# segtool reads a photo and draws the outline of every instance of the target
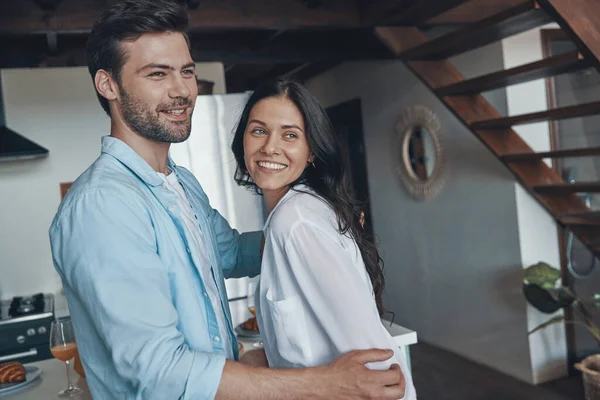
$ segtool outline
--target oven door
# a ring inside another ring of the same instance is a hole
[[[23,363],[23,364],[53,358],[48,344],[45,345],[27,346],[14,348],[9,351],[0,351],[0,364],[5,362],[16,361]]]

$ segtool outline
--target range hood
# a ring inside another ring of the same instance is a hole
[[[9,161],[30,159],[44,157],[48,155],[48,150],[45,148],[33,142],[9,128],[5,126],[5,119],[2,94],[3,93],[0,79],[0,162]]]
[[[38,158],[47,156],[49,151],[45,148],[31,141],[23,136],[4,126],[0,126],[0,162]]]

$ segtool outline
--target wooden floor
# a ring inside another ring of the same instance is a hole
[[[410,347],[414,382],[419,400],[584,400],[582,383],[579,377],[566,378],[537,386],[530,385],[516,379],[443,350],[424,343],[420,343]]]

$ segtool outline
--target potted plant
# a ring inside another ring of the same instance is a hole
[[[584,303],[570,288],[561,286],[560,271],[542,261],[525,269],[523,291],[528,303],[543,313],[553,314],[559,310],[571,306],[574,314],[578,316],[579,320],[565,320],[564,314],[555,316],[531,330],[529,335],[550,325],[558,323],[579,324],[584,326],[600,345],[600,329],[595,323],[586,303],[600,309],[600,294],[595,294],[592,300]],[[587,400],[600,400],[600,354],[588,356],[579,363],[575,364],[575,368],[583,372],[584,386]]]

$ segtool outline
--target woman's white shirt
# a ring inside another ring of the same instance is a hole
[[[260,281],[256,295],[257,317],[270,367],[283,368],[306,367],[327,364],[350,350],[377,348],[394,349],[394,357],[387,361],[369,364],[371,369],[388,369],[393,362],[400,365],[406,380],[405,400],[416,400],[415,389],[403,355],[381,322],[376,305],[371,283],[359,250],[354,240],[348,234],[343,235],[339,233],[337,220],[333,209],[306,186],[298,186],[286,194],[271,212],[265,224],[265,242]]]

